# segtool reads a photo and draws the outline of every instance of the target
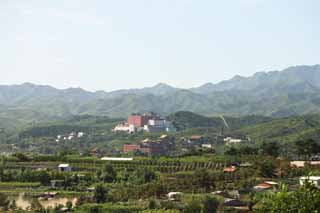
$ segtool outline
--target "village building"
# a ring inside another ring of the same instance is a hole
[[[264,182],[259,184],[255,186],[254,187],[255,190],[259,191],[263,191],[267,190],[276,189],[276,188],[278,185],[278,183],[271,181],[266,181]]]
[[[240,211],[247,211],[245,212],[249,211],[249,209],[248,205],[244,202],[240,200],[236,199],[229,199],[228,198],[224,199],[224,201],[223,206],[226,207]]]
[[[115,132],[123,132],[132,133],[136,132],[136,127],[134,125],[126,123],[121,123],[117,125],[113,130]]]
[[[135,152],[137,151],[142,153],[150,155],[156,154],[165,154],[170,148],[173,144],[171,141],[172,139],[166,135],[162,135],[158,140],[152,140],[148,138],[145,139],[138,144],[124,144],[123,147],[123,151],[124,153]]]
[[[59,164],[58,167],[58,171],[63,172],[71,172],[72,170],[71,166],[68,164]]]
[[[207,149],[213,149],[213,145],[211,144],[202,144],[201,147]]]
[[[237,170],[236,166],[229,166],[231,167],[227,167],[223,169],[223,172],[226,173],[232,173],[236,171]]]
[[[315,166],[320,166],[320,161],[291,161],[290,164],[291,167],[302,168],[306,166],[306,165]]]
[[[167,195],[168,199],[171,201],[177,201],[181,200],[181,197],[183,193],[181,192],[169,192]]]
[[[97,148],[94,148],[90,150],[90,155],[94,157],[97,157],[99,155],[98,150]]]
[[[190,143],[194,145],[200,145],[205,142],[205,138],[203,136],[199,135],[192,135],[189,139],[189,143]]]
[[[238,138],[227,137],[223,139],[225,140],[223,141],[227,144],[225,145],[231,145],[238,144],[242,142],[243,142],[243,140]]]
[[[167,132],[176,131],[176,129],[172,124],[171,122],[152,112],[148,113],[142,114],[139,113],[128,116],[127,121],[128,122],[121,123],[116,126],[113,130],[115,132],[120,132],[120,131],[124,132],[133,133],[139,131],[144,131],[152,133],[161,132]]]
[[[101,159],[101,160],[106,161],[131,161],[134,159],[132,158],[128,158],[114,157],[104,157],[102,158]]]
[[[232,198],[230,194],[228,192],[222,191],[214,191],[216,192],[212,192],[211,194],[217,196],[219,196],[225,198]]]
[[[302,187],[303,184],[304,186],[306,182],[313,184],[316,188],[320,189],[320,176],[310,176],[308,177],[300,177],[299,182]]]

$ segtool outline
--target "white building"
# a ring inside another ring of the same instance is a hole
[[[176,131],[175,127],[173,126],[171,122],[164,119],[150,119],[148,122],[148,124],[144,126],[144,131],[149,132],[169,132]]]
[[[83,132],[78,132],[77,137],[80,138],[84,136],[86,134]]]
[[[320,189],[320,176],[311,176],[309,177],[300,177],[300,178],[299,182],[301,186],[305,184],[307,182],[311,183],[316,187]]]
[[[291,161],[290,164],[291,167],[303,168],[304,167],[308,164],[311,166],[318,166],[320,165],[320,161]]]
[[[156,126],[163,127],[165,126],[165,120],[161,119],[151,119],[148,121],[148,125],[152,126]]]
[[[117,125],[113,130],[115,132],[125,132],[132,133],[136,131],[136,129],[134,125],[130,124],[130,125],[127,123],[121,123]]]
[[[212,149],[213,148],[212,144],[202,144],[201,147],[203,148]]]
[[[225,139],[224,137],[224,141],[226,144],[227,145],[237,144],[242,142],[244,140],[230,137],[226,137]]]
[[[62,164],[58,165],[58,170],[61,172],[71,172],[72,170],[71,166],[68,164]]]
[[[134,159],[132,158],[127,158],[113,157],[104,157],[102,158],[101,159],[101,160],[108,161],[131,161]]]
[[[168,199],[171,201],[176,201],[181,199],[182,193],[180,192],[169,192],[167,195]]]

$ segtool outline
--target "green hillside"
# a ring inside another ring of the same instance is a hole
[[[282,142],[293,142],[302,139],[308,138],[312,138],[316,140],[320,140],[320,114],[309,114],[311,115],[292,117],[280,119],[275,119],[271,121],[251,126],[246,126],[236,131],[241,133],[246,134],[253,140],[257,142],[269,141]]]
[[[207,117],[202,115],[187,111],[181,111],[172,114],[168,116],[168,119],[171,120],[178,130],[182,130],[190,128],[199,128],[203,127],[221,129],[222,127],[228,130],[234,130],[240,128],[244,126],[248,126],[273,120],[269,117],[251,115],[238,117],[221,116],[217,117]]]
[[[275,117],[285,117],[305,114],[320,113],[320,65],[300,66],[290,67],[282,71],[259,72],[249,77],[237,76],[229,80],[215,84],[209,83],[196,88],[186,89],[175,88],[165,84],[158,84],[152,87],[137,89],[121,90],[110,92],[89,92],[80,88],[58,89],[48,86],[36,85],[28,83],[19,85],[0,85],[0,127],[11,128],[19,127],[26,124],[60,120],[75,115],[87,115],[117,117],[125,117],[133,112],[153,111],[165,116],[178,111],[189,111],[208,116],[217,116],[222,115],[236,117],[251,115],[257,115]]]

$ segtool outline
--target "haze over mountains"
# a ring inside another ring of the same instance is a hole
[[[282,71],[259,72],[250,77],[235,76],[234,78],[215,84],[207,83],[199,87],[188,89],[180,89],[161,83],[149,88],[122,90],[110,92],[91,92],[78,88],[73,88],[60,90],[49,86],[43,86],[27,83],[19,85],[0,86],[0,119],[1,123],[11,124],[35,121],[48,121],[68,116],[81,114],[102,115],[113,117],[124,117],[133,112],[153,111],[165,115],[178,111],[190,111],[206,115],[215,115],[219,114],[236,116],[252,114],[277,117],[282,117],[299,114],[314,113],[320,112],[320,65],[300,66],[290,67]]]

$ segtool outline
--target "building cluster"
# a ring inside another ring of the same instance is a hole
[[[127,144],[123,145],[123,152],[126,153],[135,152],[139,152],[143,154],[154,155],[164,154],[170,150],[174,144],[173,141],[174,140],[167,135],[163,135],[156,140],[152,140],[148,138],[144,140],[137,144]]]
[[[205,137],[200,135],[193,135],[187,138],[183,137],[181,140],[182,149],[183,151],[187,151],[194,148],[197,149],[214,150],[214,148],[211,141],[209,137]]]
[[[153,133],[156,132],[167,132],[176,131],[175,127],[173,126],[171,122],[154,113],[150,112],[150,113],[141,114],[139,113],[128,116],[127,121],[119,124],[112,130],[115,132],[125,132],[132,133],[140,131],[144,131]]]
[[[57,142],[68,140],[72,140],[77,138],[81,138],[86,134],[83,132],[71,132],[71,133],[63,135],[57,135],[56,139],[56,143]]]

